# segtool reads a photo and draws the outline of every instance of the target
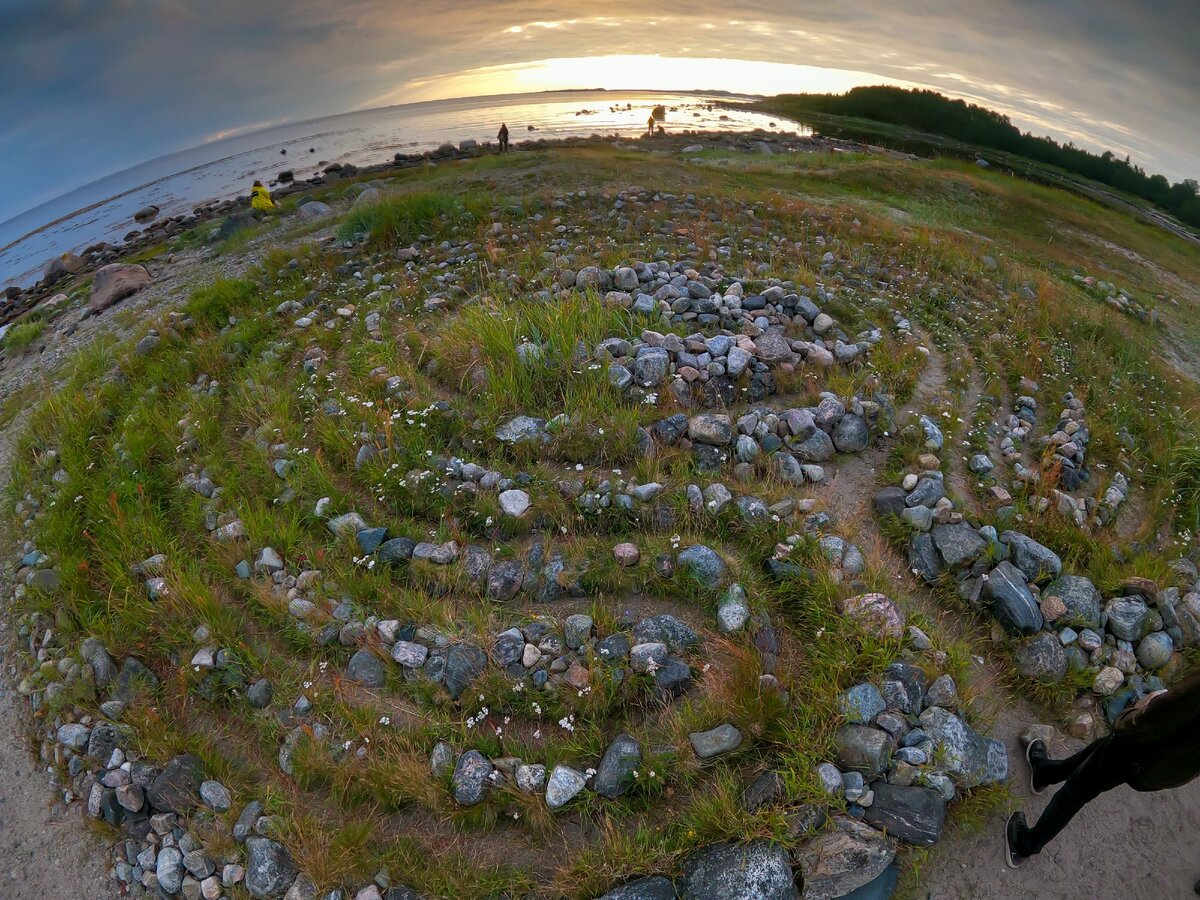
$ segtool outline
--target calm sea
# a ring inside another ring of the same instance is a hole
[[[0,224],[0,284],[32,284],[52,257],[103,240],[117,242],[136,227],[132,214],[150,204],[158,206],[163,216],[189,212],[198,203],[247,193],[254,178],[270,181],[283,169],[292,169],[297,179],[307,178],[334,161],[362,165],[388,161],[395,152],[414,153],[464,139],[493,140],[501,122],[507,122],[513,143],[526,139],[618,134],[630,138],[643,131],[651,109],[660,103],[668,109],[664,128],[743,131],[772,127],[768,116],[714,107],[714,100],[747,99],[693,94],[595,91],[513,95],[425,102],[349,113],[270,128],[209,143],[146,162],[87,185]]]

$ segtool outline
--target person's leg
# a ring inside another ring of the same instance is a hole
[[[1011,819],[1008,829],[1008,840],[1013,851],[1022,858],[1037,854],[1056,836],[1060,833],[1083,806],[1101,794],[1125,782],[1129,774],[1128,760],[1118,751],[1114,751],[1110,738],[1104,738],[1090,745],[1082,760],[1071,759],[1062,762],[1072,762],[1076,766],[1033,827],[1026,827],[1023,817]]]
[[[1076,771],[1097,747],[1097,741],[1090,744],[1066,759],[1054,760],[1049,757],[1044,743],[1037,739],[1029,746],[1028,757],[1033,769],[1033,779],[1035,787],[1040,789],[1050,785],[1062,783]]]

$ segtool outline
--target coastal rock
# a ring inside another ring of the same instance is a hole
[[[100,268],[95,274],[90,291],[87,308],[94,313],[101,312],[149,285],[152,279],[147,269],[142,265],[119,263],[112,263]]]

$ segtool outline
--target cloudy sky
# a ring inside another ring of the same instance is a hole
[[[0,220],[124,167],[218,137],[272,124],[381,105],[456,96],[563,87],[722,89],[762,92],[844,89],[855,84],[889,82],[928,86],[1007,112],[1020,127],[1094,148],[1111,149],[1175,180],[1200,174],[1200,0],[746,0],[735,5],[704,0],[607,0],[602,4],[545,0],[271,0],[0,0],[0,170],[8,176],[0,193]]]

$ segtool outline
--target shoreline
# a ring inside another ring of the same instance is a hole
[[[56,293],[54,286],[66,278],[84,275],[112,262],[118,262],[209,221],[248,207],[249,196],[241,194],[229,198],[209,199],[195,205],[190,213],[157,217],[140,230],[131,229],[120,243],[100,241],[46,261],[42,277],[27,287],[10,283],[0,295],[0,326],[11,323]],[[509,152],[536,152],[557,149],[578,149],[615,143],[622,148],[647,152],[677,152],[691,144],[710,141],[721,146],[703,148],[754,150],[756,145],[779,146],[780,152],[814,151],[847,152],[894,152],[857,141],[823,136],[815,131],[808,135],[793,131],[756,129],[748,131],[679,130],[649,137],[594,133],[585,137],[534,138],[511,142]],[[280,181],[278,175],[292,171],[281,166],[274,179],[265,179],[276,201],[304,191],[370,176],[383,176],[419,166],[498,155],[496,142],[467,139],[456,145],[448,143],[419,153],[396,152],[391,159],[365,165],[331,163],[309,178]],[[54,260],[70,258],[71,265],[52,275]],[[74,216],[115,199],[111,198],[70,214]],[[29,234],[36,234],[69,217],[62,217]]]

